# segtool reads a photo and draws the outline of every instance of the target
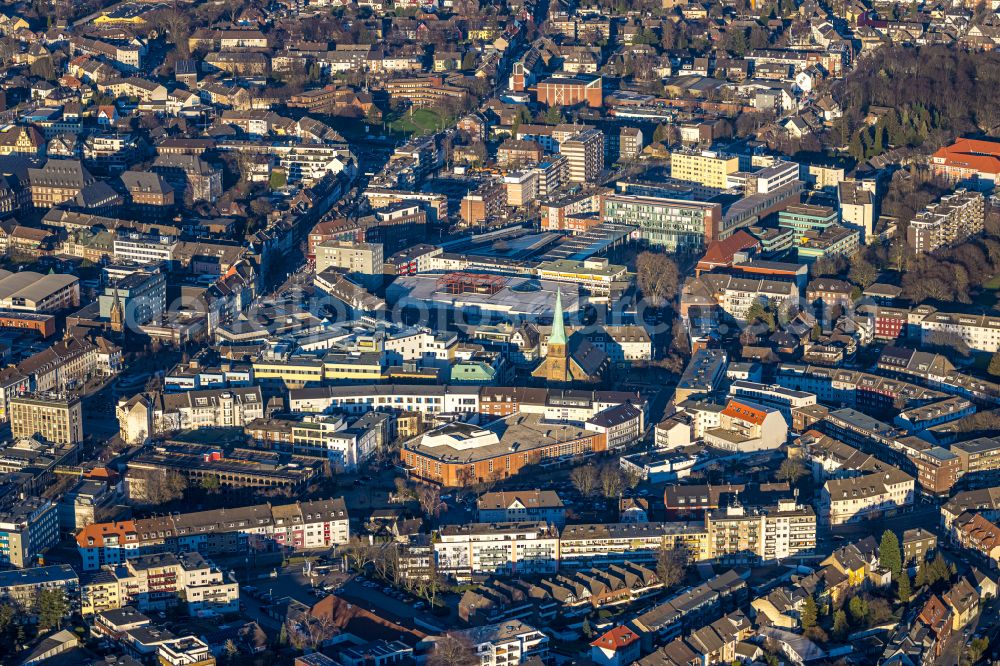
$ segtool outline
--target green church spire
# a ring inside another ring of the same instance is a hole
[[[566,345],[567,341],[563,318],[563,310],[561,296],[561,288],[557,288],[557,293],[554,316],[551,333],[549,339],[549,344],[559,344]]]

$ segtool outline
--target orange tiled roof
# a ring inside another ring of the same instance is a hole
[[[762,425],[767,415],[765,411],[751,407],[743,403],[738,402],[734,400],[730,400],[726,407],[721,413],[733,418],[738,418],[758,425]]]
[[[104,545],[104,541],[107,536],[117,536],[120,542],[125,540],[126,534],[134,534],[136,530],[134,521],[129,520],[125,521],[109,523],[93,523],[83,528],[77,535],[77,542],[80,547],[98,547]]]
[[[626,647],[638,640],[638,636],[626,626],[616,626],[591,643],[592,647],[599,647],[611,650],[615,650]]]
[[[1000,173],[1000,142],[986,141],[966,138],[962,138],[949,145],[938,149],[932,156],[933,161],[943,160],[946,166],[973,169],[985,173]]]

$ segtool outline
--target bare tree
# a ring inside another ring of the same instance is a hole
[[[384,580],[388,581],[394,578],[394,574],[395,566],[398,560],[396,553],[398,546],[395,542],[391,542],[379,545],[373,553],[373,567],[377,575]]]
[[[588,464],[574,468],[570,474],[570,479],[575,489],[583,496],[590,496],[596,488],[598,483],[598,472],[592,464]]]
[[[395,485],[396,496],[405,499],[415,499],[415,494],[413,488],[409,486],[406,480],[401,477],[396,477],[394,481]]]
[[[337,628],[332,618],[329,614],[314,616],[303,614],[297,621],[290,618],[286,620],[285,629],[290,644],[297,650],[316,650],[337,633]]]
[[[420,485],[416,491],[416,496],[421,508],[428,517],[436,517],[440,510],[442,503],[440,490],[438,487],[429,485]]]
[[[605,497],[610,499],[619,496],[625,488],[625,478],[620,468],[612,462],[603,467],[600,474],[600,482],[602,491]]]
[[[786,481],[791,484],[795,484],[800,479],[806,475],[807,471],[803,463],[799,460],[790,458],[786,458],[781,464],[777,473],[777,478],[782,481]]]
[[[314,651],[320,648],[323,644],[337,633],[338,629],[330,614],[324,614],[311,617],[303,624],[308,646]]]
[[[673,298],[677,291],[679,280],[679,274],[676,264],[664,254],[646,251],[639,254],[636,260],[637,283],[644,296],[653,307],[658,307]]]
[[[481,661],[475,650],[475,647],[467,636],[458,632],[450,632],[434,641],[434,648],[426,660],[427,666],[477,666]]]
[[[369,564],[373,564],[377,554],[378,547],[374,545],[367,539],[357,536],[350,538],[349,543],[345,546],[344,551],[350,565],[355,570],[360,572],[364,570]]]
[[[141,481],[141,491],[138,497],[131,497],[150,504],[163,504],[183,498],[184,492],[188,486],[186,478],[176,471],[144,470],[135,473],[135,477]]]
[[[662,585],[669,588],[678,584],[686,578],[689,561],[689,553],[682,547],[664,545],[658,550],[656,571]]]
[[[635,489],[643,480],[642,474],[633,467],[629,467],[627,470],[623,470],[624,483],[631,489]]]

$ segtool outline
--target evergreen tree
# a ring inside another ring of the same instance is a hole
[[[756,300],[747,311],[746,320],[747,324],[753,324],[759,321],[767,326],[768,330],[772,332],[776,330],[777,322],[774,313],[760,300]]]
[[[847,637],[849,631],[849,627],[846,613],[842,610],[838,610],[834,613],[833,626],[833,634],[835,639],[842,641]]]
[[[654,131],[653,136],[653,142],[664,142],[667,138],[669,134],[668,126],[664,123],[660,123]]]
[[[743,29],[737,28],[731,28],[727,34],[727,50],[733,55],[741,57],[745,55],[747,50],[747,44],[746,35]]]
[[[926,568],[924,563],[920,563],[917,568],[914,583],[918,589],[928,584]]]
[[[38,620],[40,629],[45,630],[60,627],[63,620],[69,613],[69,605],[64,590],[60,588],[42,589],[37,596]]]
[[[996,352],[991,358],[987,370],[988,374],[992,376],[1000,376],[1000,352]]]
[[[749,46],[753,49],[766,49],[769,45],[769,35],[762,27],[755,25],[750,32]]]
[[[850,599],[848,606],[848,610],[853,620],[856,624],[863,624],[868,614],[868,605],[866,601],[860,597],[855,596]]]
[[[908,572],[902,571],[898,581],[898,588],[897,588],[899,603],[907,604],[912,594],[910,579]]]
[[[860,162],[865,159],[865,152],[863,143],[861,137],[861,132],[855,132],[851,138],[848,150],[849,154],[856,160]]]
[[[594,632],[589,622],[589,618],[584,618],[581,628],[582,633],[588,638],[592,637]]]
[[[899,541],[895,533],[890,530],[885,530],[882,536],[879,551],[879,561],[881,566],[891,572],[893,579],[898,579],[902,569],[902,562]]]
[[[817,606],[813,595],[807,596],[800,614],[800,621],[803,629],[807,630],[817,626],[818,612]]]
[[[872,150],[874,155],[879,155],[885,152],[885,130],[882,122],[880,121],[875,127],[873,147]]]

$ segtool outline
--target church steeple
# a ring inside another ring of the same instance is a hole
[[[117,287],[114,288],[114,298],[109,315],[111,331],[121,333],[124,329],[124,309]]]
[[[566,345],[567,340],[563,318],[564,316],[561,298],[561,288],[557,288],[557,292],[554,316],[551,333],[549,339],[549,345],[555,344]]]

